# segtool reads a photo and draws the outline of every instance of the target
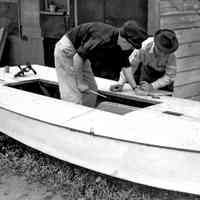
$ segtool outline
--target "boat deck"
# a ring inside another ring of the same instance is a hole
[[[16,83],[28,82],[31,80],[42,80],[53,83],[57,83],[55,69],[36,65],[32,65],[37,72],[36,76],[32,72],[28,73],[25,77],[13,78],[13,75],[20,70],[15,67],[11,67],[10,73],[5,73],[1,68],[0,77],[3,86],[0,91],[0,105],[12,110],[18,113],[50,123],[86,132],[93,132],[97,135],[128,141],[132,141],[142,143],[180,149],[186,149],[194,151],[200,151],[200,141],[195,138],[200,137],[198,134],[200,130],[200,103],[196,101],[185,100],[173,97],[164,96],[165,92],[160,91],[156,91],[157,94],[160,94],[159,99],[151,96],[141,96],[137,95],[127,86],[123,92],[112,93],[112,95],[150,103],[150,105],[143,108],[139,108],[135,111],[130,111],[126,114],[120,115],[84,106],[62,101],[57,99],[26,92],[26,91],[17,90],[4,85]],[[100,91],[109,92],[109,87],[116,81],[107,80],[100,78],[96,78]],[[119,123],[119,127],[115,125]],[[126,134],[121,133],[126,132]],[[151,132],[151,134],[146,133]]]
[[[100,78],[96,78],[99,90],[102,94],[109,95],[114,98],[121,98],[136,103],[140,102],[142,106],[135,110],[131,110],[122,114],[118,114],[63,101],[58,98],[54,98],[21,89],[17,89],[14,87],[28,84],[47,83],[51,86],[57,84],[55,69],[36,65],[32,67],[38,72],[35,76],[31,71],[27,73],[25,77],[14,78],[14,75],[20,70],[16,67],[11,67],[10,73],[5,73],[4,68],[0,69],[0,120],[1,122],[0,131],[7,133],[12,137],[34,148],[63,160],[116,177],[152,186],[192,193],[200,194],[199,186],[200,180],[199,168],[200,164],[200,102],[172,97],[162,91],[155,91],[156,95],[144,96],[139,96],[127,86],[125,88],[123,92],[110,92],[108,87],[116,81],[107,80]]]

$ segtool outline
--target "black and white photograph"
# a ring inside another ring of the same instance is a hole
[[[0,0],[0,200],[200,200],[200,0]]]

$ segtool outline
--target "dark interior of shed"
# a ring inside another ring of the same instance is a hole
[[[133,19],[137,21],[143,28],[147,30],[148,0],[123,0],[125,1],[117,0],[57,0],[38,0],[34,1],[30,0],[0,0],[0,27],[5,27],[8,31],[8,36],[0,64],[1,66],[8,65],[24,64],[28,61],[35,64],[40,64],[54,67],[54,60],[53,53],[55,44],[64,33],[72,27],[85,22],[94,21],[101,21],[118,27],[123,24],[126,20]],[[92,68],[95,75],[101,77],[117,80],[119,76],[119,70],[118,61],[116,55],[116,59],[107,59],[106,63],[100,63],[97,61],[93,62]],[[56,4],[56,10],[53,12],[50,11],[50,4]]]

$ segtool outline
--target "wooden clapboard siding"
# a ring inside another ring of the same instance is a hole
[[[176,53],[175,52],[177,58],[181,58],[191,56],[195,56],[200,55],[200,43],[198,40],[197,42],[187,43],[184,44],[179,46],[179,48]]]
[[[176,79],[175,86],[183,85],[197,82],[199,81],[200,73],[200,65],[197,69],[193,69],[189,71],[187,71],[179,72],[177,77]]]
[[[176,96],[183,98],[191,98],[196,96],[200,96],[200,82],[195,82],[193,83],[184,85],[175,87],[174,89],[175,95]]]
[[[188,29],[182,30],[176,30],[176,34],[179,40],[180,45],[181,44],[184,44],[192,42],[197,42],[199,41],[200,43],[200,27],[191,29],[188,31]]]
[[[194,70],[200,68],[200,55],[195,56],[185,57],[177,59],[177,72],[180,72]]]
[[[200,27],[200,15],[198,15],[196,11],[182,11],[184,12],[177,11],[179,12],[174,12],[168,13],[161,15],[161,27],[165,27],[163,26],[173,29],[188,29],[196,27]]]
[[[197,100],[195,101],[200,101],[200,95],[197,96],[189,97],[188,98],[188,99]]]
[[[179,40],[180,46],[176,53],[177,61],[177,74],[176,78],[175,83],[174,95],[178,97],[190,98],[192,99],[199,100],[200,94],[200,16],[199,12],[200,6],[200,2],[197,0],[160,0],[160,28],[169,28],[175,31]]]
[[[197,9],[199,8],[199,5],[198,0],[183,0],[185,1],[181,0],[161,0],[160,3],[160,9],[161,7],[160,12],[161,14],[164,13],[175,11],[187,11],[191,10],[194,11],[194,8]]]
[[[13,3],[17,3],[18,0],[0,0],[0,2]]]

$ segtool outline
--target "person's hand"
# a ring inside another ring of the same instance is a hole
[[[143,96],[147,96],[148,95],[148,91],[145,91],[140,88],[140,87],[136,87],[138,88],[134,88],[136,89],[134,90],[136,95]]]
[[[143,90],[149,92],[153,90],[153,88],[152,84],[149,83],[145,81],[141,81],[140,84],[140,86],[139,86],[141,90]]]
[[[79,91],[83,93],[85,92],[89,92],[89,86],[85,84],[81,83],[79,83],[77,87],[78,87]]]
[[[116,85],[111,85],[110,87],[110,91],[114,92],[118,92],[122,91],[123,87],[123,85],[121,84],[114,84]]]

